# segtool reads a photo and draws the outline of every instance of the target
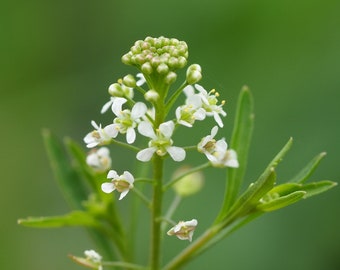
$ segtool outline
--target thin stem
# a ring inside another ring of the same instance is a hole
[[[169,221],[171,221],[171,217],[172,217],[175,211],[178,207],[181,201],[182,197],[177,194],[176,195],[173,200],[170,206],[165,215],[164,220]],[[162,232],[164,232],[166,224],[164,223],[163,223],[161,228],[162,230]],[[171,224],[174,222],[170,222]],[[174,223],[173,225],[175,225]],[[163,233],[162,234],[163,236]]]
[[[153,159],[153,163],[154,175],[155,183],[153,187],[152,209],[151,219],[152,217],[151,224],[151,251],[150,266],[151,270],[156,270],[160,269],[161,253],[161,222],[160,218],[162,213],[162,202],[163,192],[162,188],[163,168],[163,159],[156,154]]]
[[[163,188],[164,192],[165,191],[178,181],[182,179],[182,178],[195,172],[198,171],[202,170],[211,166],[211,163],[209,162],[203,164],[193,168],[187,171],[178,177],[168,182]]]
[[[141,150],[140,148],[134,146],[120,141],[113,139],[112,142],[117,145],[124,147],[137,152]]]
[[[193,150],[197,150],[197,145],[192,145],[194,146],[189,146],[183,147],[184,150],[189,151]]]
[[[167,114],[179,96],[182,92],[184,88],[188,85],[186,81],[174,92],[174,93],[169,99],[167,102],[165,110],[165,115],[167,115]]]
[[[205,243],[209,242],[222,228],[220,225],[214,225],[214,226],[210,228],[193,243],[184,250],[176,257],[162,269],[167,270],[174,270],[178,269],[184,264],[197,252],[203,247]]]
[[[114,267],[129,269],[143,270],[147,270],[149,268],[135,264],[123,262],[102,262],[102,264],[103,266]]]
[[[149,208],[151,207],[151,203],[149,199],[145,196],[144,197],[143,193],[138,190],[139,189],[134,188],[130,190],[135,193],[142,201],[144,204],[145,202],[145,205]]]

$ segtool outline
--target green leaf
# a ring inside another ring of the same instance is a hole
[[[264,212],[268,212],[280,209],[296,202],[300,200],[305,197],[306,192],[304,191],[296,191],[284,196],[280,196],[267,202],[261,203],[256,207],[256,209]]]
[[[306,182],[307,180],[312,174],[319,164],[322,159],[326,154],[327,153],[323,152],[318,155],[307,164],[297,175],[292,178],[289,182],[293,182],[302,183]]]
[[[304,197],[305,198],[311,197],[312,196],[317,195],[326,191],[338,185],[337,184],[337,183],[332,181],[324,180],[325,181],[321,181],[313,183],[306,184],[302,186],[301,190],[305,191],[306,193]]]
[[[56,179],[66,200],[71,207],[78,209],[82,209],[82,201],[87,200],[87,195],[86,188],[84,185],[83,180],[70,164],[69,158],[64,150],[63,144],[53,136],[49,130],[43,130],[43,136],[45,145],[50,162],[52,168]]]
[[[228,177],[227,178],[226,190],[223,205],[217,220],[222,219],[225,214],[230,208],[235,201],[239,192],[246,170],[248,153],[250,145],[251,139],[254,123],[254,108],[253,99],[251,93],[247,87],[243,87],[240,93],[238,100],[235,119],[235,122],[232,135],[229,146],[229,148],[234,150],[237,152],[239,164],[239,168],[235,169],[230,167],[227,172]]]
[[[73,211],[68,214],[60,216],[42,217],[30,217],[26,219],[22,219],[18,220],[18,224],[31,227],[46,228],[52,228],[70,226],[79,226],[94,227],[98,226],[98,223],[92,216],[85,212],[81,211]]]
[[[231,208],[224,221],[226,227],[228,225],[237,219],[242,217],[246,215],[251,212],[255,208],[259,201],[266,193],[272,189],[275,183],[276,177],[275,173],[274,168],[270,168],[265,170],[265,171],[259,178],[256,182],[251,184],[248,188],[239,198]]]

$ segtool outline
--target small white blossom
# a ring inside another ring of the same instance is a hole
[[[170,229],[167,233],[170,236],[175,235],[181,240],[189,240],[191,243],[193,235],[193,234],[196,227],[198,223],[196,219],[192,219],[191,221],[181,221],[176,225]]]
[[[111,124],[103,128],[102,129],[101,125],[98,126],[95,121],[91,121],[92,126],[96,129],[95,130],[89,133],[84,137],[84,141],[87,145],[88,148],[92,148],[98,145],[102,145],[110,143],[111,139],[115,137],[115,133],[113,124]]]
[[[95,251],[93,250],[85,250],[84,253],[86,257],[86,261],[87,261],[91,264],[89,265],[83,265],[85,266],[92,267],[96,267],[97,270],[102,270],[103,268],[101,264],[102,256]]]
[[[214,126],[211,131],[211,134],[202,138],[197,147],[198,151],[205,154],[206,155],[210,155],[214,152],[216,141],[214,138],[217,133],[218,129],[218,127],[216,126]]]
[[[152,157],[154,153],[160,156],[164,156],[167,152],[171,156],[174,161],[181,161],[185,159],[186,154],[184,149],[176,146],[172,146],[173,142],[171,138],[174,130],[174,122],[170,121],[160,124],[159,128],[155,132],[150,122],[144,121],[138,125],[138,129],[139,133],[151,139],[149,142],[149,147],[138,152],[137,155],[137,159],[141,161],[145,162],[149,161]]]
[[[207,117],[208,116],[213,116],[217,124],[221,127],[223,127],[223,123],[221,118],[220,115],[225,116],[226,116],[226,112],[222,110],[222,106],[224,103],[224,101],[222,101],[221,105],[217,105],[218,100],[216,99],[219,95],[214,89],[209,92],[206,91],[201,85],[195,84],[195,87],[198,91],[203,103],[202,107],[205,109]]]
[[[206,155],[208,159],[214,167],[231,167],[236,168],[240,166],[237,159],[237,153],[233,150],[228,148],[227,143],[224,138],[217,141],[214,138],[218,131],[218,127],[216,126],[212,128],[210,135],[204,137],[200,142],[197,147],[198,151]]]
[[[129,190],[133,188],[134,178],[132,174],[130,172],[126,171],[121,175],[119,176],[116,171],[112,170],[110,170],[107,176],[108,179],[112,179],[111,182],[107,182],[102,184],[101,187],[102,191],[106,193],[110,193],[116,190],[121,193],[119,200],[123,199],[127,194]]]
[[[88,154],[86,158],[86,163],[91,167],[97,172],[104,172],[110,169],[112,161],[111,161],[109,149],[106,147],[102,147],[97,150],[98,149],[96,149]]]
[[[144,117],[145,113],[146,113],[147,109],[146,105],[144,103],[140,102],[135,103],[131,111],[127,109],[122,110],[122,106],[127,100],[123,98],[117,98],[114,105],[112,108],[113,113],[117,116],[114,120],[113,126],[116,133],[120,133],[125,134],[126,132],[126,141],[130,144],[134,142],[136,138],[136,134],[135,130],[134,130],[140,121],[140,118]]]
[[[196,119],[197,120],[204,120],[206,115],[205,111],[202,107],[202,102],[200,96],[196,94],[192,95],[190,95],[186,100],[185,105],[178,107],[175,112],[178,124],[180,124],[188,127],[192,127]]]

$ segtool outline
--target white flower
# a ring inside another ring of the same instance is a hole
[[[156,131],[156,134],[150,122],[144,121],[138,125],[138,129],[139,133],[152,139],[149,142],[149,147],[138,152],[137,155],[137,159],[144,162],[149,161],[152,157],[155,152],[160,156],[164,156],[167,152],[171,156],[174,161],[180,161],[184,160],[186,155],[185,150],[179,147],[172,146],[173,142],[171,138],[174,130],[174,122],[170,121],[162,123]]]
[[[96,149],[88,154],[86,158],[86,163],[91,167],[97,172],[104,172],[110,169],[112,161],[111,161],[109,149],[106,147],[102,147],[97,150]]]
[[[80,264],[86,267],[93,268],[91,269],[103,270],[103,267],[101,263],[102,258],[96,251],[92,250],[85,250],[84,253],[86,257],[85,259],[73,256],[72,259],[73,259]]]
[[[94,263],[100,263],[102,259],[101,255],[99,255],[96,251],[92,250],[85,250],[84,253],[87,259],[93,262]]]
[[[189,240],[191,243],[193,235],[193,234],[196,227],[198,223],[196,219],[192,219],[191,221],[181,221],[176,225],[170,229],[167,233],[169,236],[175,235],[181,240]]]
[[[130,172],[126,171],[121,175],[119,176],[116,171],[112,170],[110,170],[107,176],[108,179],[112,179],[111,182],[107,182],[102,184],[101,187],[102,191],[106,193],[110,193],[115,190],[116,190],[121,193],[119,200],[123,199],[127,194],[129,190],[133,188],[134,178],[132,174]]]
[[[130,112],[128,109],[122,110],[122,106],[127,100],[123,98],[118,98],[115,101],[114,106],[112,106],[112,110],[117,117],[114,120],[113,126],[117,133],[119,132],[126,135],[126,141],[130,144],[134,142],[136,138],[136,134],[134,128],[139,124],[141,118],[146,114],[147,108],[145,104],[141,102],[136,102]]]
[[[237,152],[232,149],[227,150],[227,143],[223,140],[219,140],[216,144],[216,151],[209,158],[213,167],[227,167],[238,168],[239,164],[237,158]]]
[[[189,127],[193,127],[192,126],[196,119],[197,120],[204,120],[206,115],[205,111],[202,107],[202,103],[201,98],[199,95],[195,94],[194,95],[190,95],[186,100],[185,105],[181,106],[177,108],[175,113],[176,113],[177,122],[182,125]]]
[[[224,138],[217,141],[214,138],[218,131],[218,127],[214,126],[211,131],[210,135],[204,137],[200,142],[197,147],[198,151],[206,155],[208,159],[214,167],[231,167],[236,168],[240,166],[237,159],[237,154],[234,150],[230,149],[228,151],[228,145]]]
[[[84,137],[84,141],[89,149],[98,145],[102,145],[110,143],[111,139],[115,137],[116,132],[115,132],[113,124],[107,126],[103,128],[102,129],[101,125],[98,126],[95,121],[91,121],[92,126],[96,129],[95,130],[89,133]]]
[[[202,106],[205,111],[207,116],[213,116],[217,124],[221,127],[223,127],[223,123],[221,118],[220,115],[225,116],[226,116],[226,113],[222,108],[224,101],[222,101],[221,105],[217,105],[218,100],[216,99],[219,95],[214,89],[209,92],[208,92],[201,86],[195,83],[195,87],[198,91],[203,103]]]
[[[197,147],[198,151],[205,154],[206,156],[210,155],[214,152],[215,148],[216,141],[214,138],[217,133],[218,129],[218,127],[216,126],[214,126],[211,131],[211,134],[202,138]]]
[[[139,79],[136,83],[137,86],[142,86],[146,81],[146,80],[143,74],[142,73],[138,73],[137,75],[136,73],[136,77],[140,78]]]

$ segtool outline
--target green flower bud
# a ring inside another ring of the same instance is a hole
[[[178,181],[173,185],[173,187],[176,193],[180,196],[184,197],[192,195],[198,192],[202,189],[203,185],[204,179],[202,172],[199,171],[185,176]],[[175,171],[173,178],[175,179],[186,172],[191,168],[187,166],[184,166]]]
[[[177,78],[177,74],[176,73],[171,71],[171,72],[168,73],[165,78],[165,82],[170,85],[171,84],[175,82]]]
[[[198,64],[194,64],[190,66],[189,66],[186,73],[186,79],[187,83],[191,85],[196,83],[201,80],[202,76],[201,72],[201,68]]]
[[[164,75],[168,73],[169,72],[169,68],[165,63],[161,63],[157,68],[157,72],[160,74],[164,74]]]
[[[125,76],[124,76],[123,80],[123,84],[129,87],[133,87],[132,88],[136,86],[136,82],[135,78],[131,75],[130,74]]]
[[[159,99],[159,95],[158,92],[154,91],[156,90],[151,89],[145,93],[144,96],[145,99],[150,102],[155,102]]]
[[[114,83],[109,86],[108,91],[110,95],[116,97],[120,97],[124,96],[123,90],[121,85],[118,83]]]
[[[151,62],[147,62],[145,63],[141,66],[142,73],[143,72],[145,74],[146,74],[150,75],[153,71],[153,69],[150,63]]]

